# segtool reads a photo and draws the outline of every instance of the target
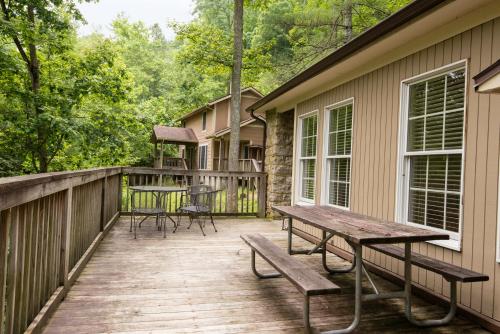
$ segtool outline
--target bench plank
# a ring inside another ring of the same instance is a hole
[[[489,281],[489,276],[463,268],[435,259],[413,252],[412,253],[411,262],[415,265],[437,273],[450,280],[454,280],[464,282],[468,282]],[[394,257],[400,260],[404,260],[404,250],[400,247],[392,245],[370,245],[368,247],[387,255]]]
[[[257,253],[292,283],[304,296],[340,293],[340,287],[313,270],[309,267],[298,260],[289,255],[283,250],[269,240],[259,234],[247,234],[240,237]]]

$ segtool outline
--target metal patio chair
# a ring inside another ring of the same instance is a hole
[[[217,231],[213,218],[213,205],[216,195],[220,190],[213,190],[211,186],[205,185],[197,185],[195,186],[190,186],[187,192],[181,200],[181,204],[178,210],[179,214],[187,214],[190,220],[189,229],[194,222],[197,222],[203,235],[206,236],[204,231],[205,221],[206,218],[210,218],[210,221],[216,233]]]
[[[142,224],[147,218],[152,216],[156,217],[156,223],[158,230],[163,229],[164,238],[166,238],[166,214],[165,206],[166,194],[161,192],[157,193],[154,193],[150,191],[140,190],[132,190],[131,195],[131,209],[130,232],[134,229],[134,240],[137,236],[137,224],[140,228]],[[147,198],[149,193],[154,198]],[[139,217],[144,217],[137,223]]]

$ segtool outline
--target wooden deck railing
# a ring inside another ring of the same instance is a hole
[[[125,188],[123,193],[124,197],[122,204],[122,212],[127,214],[130,210],[129,197],[129,187],[136,185],[175,185],[185,187],[189,185],[196,185],[201,184],[210,185],[215,189],[220,190],[215,199],[214,208],[214,214],[222,216],[257,216],[261,217],[265,216],[265,206],[266,174],[254,172],[241,172],[186,170],[171,170],[147,168],[123,168]],[[180,204],[180,194],[176,194],[170,194],[171,198],[167,199],[167,210],[174,213]],[[228,190],[231,186],[237,190],[237,198],[232,198]],[[153,197],[143,198],[143,201],[152,202]],[[236,201],[232,207],[229,202],[232,199]]]
[[[121,168],[106,168],[74,172],[51,173],[0,179],[0,333],[34,333],[39,331],[47,317],[65,295],[103,237],[118,217],[121,197]]]
[[[37,333],[68,291],[103,238],[120,215],[129,211],[129,185],[157,184],[186,186],[192,184],[209,184],[222,191],[217,195],[215,215],[263,216],[265,212],[265,186],[266,178],[264,173],[198,171],[116,167],[70,172],[49,173],[7,178],[0,178],[0,333]],[[236,208],[231,212],[227,188],[231,185],[238,189]],[[175,211],[177,203],[171,201],[169,211]]]
[[[255,159],[239,159],[238,163],[239,165],[239,171],[248,172],[261,172],[261,161],[259,161]],[[218,171],[227,171],[228,169],[228,159],[224,159],[214,158],[213,161],[213,170]]]

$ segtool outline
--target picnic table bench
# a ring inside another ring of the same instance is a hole
[[[259,234],[240,235],[243,240],[251,249],[251,253],[252,269],[255,275],[260,278],[274,278],[283,276],[293,284],[304,296],[304,322],[306,330],[310,330],[309,310],[310,296],[322,295],[340,293],[340,287],[311,269],[306,265],[289,255],[283,250],[272,242]],[[264,274],[257,271],[255,263],[255,253],[257,253],[272,266],[280,273]]]
[[[324,268],[331,274],[348,272],[355,269],[355,302],[354,319],[348,327],[327,332],[328,334],[351,333],[359,324],[361,316],[361,305],[363,301],[393,298],[403,298],[405,302],[405,316],[413,324],[420,326],[431,326],[447,324],[454,317],[456,310],[456,282],[474,282],[488,280],[488,276],[468,270],[411,252],[411,243],[433,240],[444,240],[449,239],[449,235],[444,232],[439,232],[378,219],[330,207],[320,206],[276,206],[272,208],[288,220],[288,255],[321,253]],[[413,317],[411,308],[412,264],[431,270],[442,275],[451,284],[450,311],[441,319],[423,320],[417,320]],[[387,292],[379,292],[363,262],[363,245],[404,261],[404,278],[405,282],[403,291]],[[326,261],[326,244],[334,235],[343,238],[352,247],[354,255],[352,265],[346,268],[330,268]],[[322,239],[313,249],[297,251],[292,248],[293,219],[320,229],[322,233]],[[292,266],[297,264],[284,259],[284,251],[280,250],[279,257],[281,262],[277,265],[274,257],[269,261],[279,272],[285,262]],[[362,292],[362,277],[363,271],[373,288],[374,293],[366,294]],[[262,245],[260,250],[265,249],[263,257],[269,256],[267,249],[276,250],[269,245],[270,241],[265,242],[259,241]],[[297,265],[294,274],[306,275],[302,272],[312,271],[303,265]],[[306,326],[309,331],[308,315],[304,313]],[[254,251],[252,263],[255,274],[259,276],[255,269]],[[391,245],[396,243],[404,243],[404,248]],[[252,242],[252,250],[257,251],[256,243]]]

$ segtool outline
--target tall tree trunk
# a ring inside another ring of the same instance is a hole
[[[352,39],[352,0],[345,0],[344,7],[344,17],[345,37],[344,42],[347,43]]]
[[[242,63],[243,41],[243,0],[234,0],[234,16],[233,20],[234,30],[234,39],[233,62],[231,85],[231,104],[230,127],[231,127],[230,138],[228,162],[228,171],[237,171],[239,167],[240,126],[241,86],[241,73]],[[237,183],[234,182],[228,187],[230,203],[229,207],[230,211],[234,211],[237,207]]]
[[[31,39],[28,44],[29,57],[30,61],[27,65],[31,81],[31,89],[33,94],[32,101],[32,105],[37,119],[43,111],[42,110],[39,105],[38,96],[40,88],[40,72],[36,46],[33,39]],[[46,125],[38,123],[37,128],[37,153],[39,162],[38,171],[43,173],[48,171],[48,156],[46,139],[47,135]],[[33,30],[35,29],[35,15],[33,5],[28,5],[27,9],[28,13],[28,18]]]

